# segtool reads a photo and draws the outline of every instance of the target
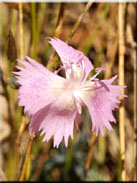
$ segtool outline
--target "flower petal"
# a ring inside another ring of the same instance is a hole
[[[74,120],[77,113],[67,109],[61,110],[55,107],[54,102],[53,104],[49,104],[49,105],[41,109],[32,117],[31,122],[29,127],[30,131],[30,132],[33,136],[35,132],[38,131],[42,130],[41,135],[45,134],[43,141],[49,141],[49,140],[53,135],[54,137],[54,147],[57,147],[57,149],[59,145],[63,139],[63,136],[65,141],[65,145],[67,148],[69,136],[71,136],[72,139],[73,137]]]
[[[63,87],[65,83],[65,79],[49,71],[43,66],[34,60],[28,57],[25,58],[27,58],[29,62],[18,60],[18,62],[22,64],[24,67],[25,68],[19,67],[17,68],[21,70],[18,72],[14,72],[14,73],[18,79],[18,81],[17,82],[22,85],[19,89],[18,94],[19,94],[18,99],[19,97],[19,106],[23,106],[25,107],[24,112],[26,112],[28,111],[31,115],[38,111],[40,109],[52,102],[56,100],[58,96],[56,94],[55,96],[56,90],[54,87],[57,86],[60,88],[62,88]],[[57,93],[59,94],[61,91]],[[55,89],[50,89],[53,88]]]
[[[99,67],[95,69],[96,72],[100,72],[105,70],[107,68],[105,67]]]
[[[86,75],[88,75],[91,70],[93,70],[94,67],[93,66],[89,59],[83,54],[83,52],[77,50],[70,46],[69,46],[64,42],[57,38],[50,38],[50,41],[49,41],[56,51],[60,57],[63,64],[63,65],[69,63],[74,64],[78,64],[78,63],[83,61],[85,66]]]
[[[110,130],[112,130],[112,128],[109,121],[114,122],[116,122],[112,112],[115,108],[119,108],[117,104],[121,102],[116,98],[121,96],[125,97],[125,95],[121,94],[120,89],[124,86],[112,85],[111,84],[114,80],[117,77],[114,77],[108,80],[97,81],[97,86],[94,90],[93,96],[92,96],[89,98],[84,97],[82,98],[89,110],[92,120],[92,130],[96,129],[96,134],[98,135],[99,130],[100,130],[103,137],[104,132],[104,126],[105,126]]]

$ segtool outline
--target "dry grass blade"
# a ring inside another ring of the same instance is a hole
[[[137,156],[136,158],[137,150],[137,140],[136,142],[137,138],[137,132],[136,134],[137,130],[137,113],[136,115],[137,111],[137,95],[136,91],[137,87],[137,64],[136,66],[137,62],[136,61],[137,57],[136,50],[134,46],[134,53],[133,51],[134,55],[133,53],[134,59],[134,77],[133,75],[134,79],[134,154],[135,162],[137,162]],[[137,178],[137,174],[133,174],[135,175],[135,181]],[[134,43],[134,40],[132,40],[132,43]],[[137,165],[136,163],[135,167]]]
[[[20,155],[21,157],[20,152],[20,146],[21,142],[20,144],[21,137],[24,131],[26,125],[26,121],[24,116],[23,115],[22,120],[18,131],[17,140],[16,138],[16,143],[17,153],[16,151],[17,155],[17,176],[18,176],[20,168],[19,169],[20,165]],[[23,12],[22,3],[17,4],[19,5],[19,18],[20,34],[20,58],[23,59],[24,59],[24,40],[23,25]]]
[[[118,22],[119,40],[119,85],[124,85],[124,54],[125,50],[124,43],[124,5],[126,4],[122,3],[119,3],[118,6]],[[119,109],[119,123],[120,141],[120,157],[122,166],[121,175],[121,180],[124,181],[126,180],[126,176],[125,159],[125,132],[124,115],[124,100],[125,99],[121,98],[121,105]],[[121,91],[124,95],[124,90],[122,87]]]
[[[105,74],[105,79],[109,79],[112,75],[112,69],[114,66],[115,59],[117,51],[118,43],[116,39],[113,43],[113,46],[112,44],[110,45],[109,43],[108,48],[108,52],[107,56],[109,61],[108,62],[107,68]]]
[[[130,24],[128,24],[127,27],[127,41],[130,45],[132,49],[131,55],[133,60],[134,73],[133,75],[134,79],[132,80],[134,80],[134,84],[133,89],[134,87],[134,158],[135,162],[136,162],[137,162],[136,155],[137,145],[136,141],[137,137],[136,131],[137,129],[136,118],[137,120],[136,116],[137,106],[136,100],[137,102],[136,89],[137,86],[136,85],[137,80],[136,79],[137,74],[136,67],[136,49],[137,45],[135,41],[134,40],[133,32],[132,28]],[[136,180],[136,175],[137,177],[136,173],[132,173],[137,171],[131,171],[131,176],[129,176],[133,178],[130,179],[129,180],[131,181]],[[132,170],[136,169],[136,163],[135,163],[135,167]],[[133,177],[132,176],[133,174]]]
[[[136,65],[136,61],[134,61],[134,152],[135,162],[137,162],[137,156],[136,158],[137,148],[137,132],[136,134],[137,130],[137,122],[136,124],[137,120],[137,114],[136,116],[137,108],[137,98],[136,93],[137,95],[136,91],[137,85],[136,84],[137,80],[136,76],[137,77]],[[137,178],[137,174],[135,174],[135,180]]]
[[[62,30],[63,23],[63,19],[65,11],[66,3],[61,3],[58,17],[56,28],[55,33],[55,37],[60,37]]]
[[[63,19],[66,5],[66,3],[61,3],[58,17],[56,28],[54,36],[59,38],[62,30],[63,23]],[[52,67],[52,62],[54,57],[56,53],[54,49],[53,49],[48,62],[47,67],[49,70],[53,70],[51,69]]]
[[[17,137],[16,142],[16,150],[17,164],[17,177],[19,175],[20,169],[20,162],[21,152],[20,148],[21,144],[21,137],[24,131],[26,124],[26,120],[24,116],[22,118],[21,124],[19,128]]]
[[[97,140],[96,133],[94,132],[91,137],[90,147],[87,158],[85,170],[85,174],[83,180],[84,181],[86,181],[87,177],[87,174],[91,164],[92,159],[95,146],[96,140]]]
[[[19,31],[20,35],[20,58],[23,59],[24,59],[24,38],[23,25],[23,10],[22,3],[19,3],[19,22],[20,28],[19,29],[20,33]]]
[[[24,164],[23,162],[23,166],[19,179],[19,181],[23,181],[25,176],[26,170],[27,165],[29,157],[31,152],[33,141],[33,137],[30,137],[30,139],[28,145],[26,154]]]
[[[28,4],[23,3],[23,12],[29,15],[30,17],[30,8]],[[18,5],[18,3],[12,3],[6,2],[4,3],[8,5],[8,6],[17,10],[19,10]]]
[[[76,22],[72,28],[72,29],[65,42],[68,43],[71,38],[72,38],[76,31],[79,25],[87,12],[93,3],[93,0],[90,0],[87,4],[78,18]]]

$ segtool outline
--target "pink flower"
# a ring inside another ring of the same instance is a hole
[[[25,67],[17,67],[20,71],[14,73],[18,79],[18,83],[22,86],[18,90],[19,106],[24,106],[24,112],[28,112],[32,117],[29,128],[31,134],[34,135],[35,132],[41,130],[41,135],[45,134],[43,141],[48,141],[54,135],[54,147],[58,147],[64,136],[65,145],[67,148],[69,136],[73,137],[74,120],[78,129],[78,119],[81,113],[81,109],[83,105],[87,106],[91,116],[92,122],[92,130],[96,129],[96,135],[100,131],[103,136],[104,126],[108,128],[111,132],[112,128],[110,122],[116,122],[112,112],[116,107],[117,109],[120,102],[116,97],[125,96],[120,92],[120,88],[124,88],[125,86],[112,85],[112,82],[118,77],[116,76],[108,80],[100,80],[96,78],[99,73],[106,68],[101,67],[96,69],[96,73],[92,78],[87,79],[90,71],[94,68],[92,64],[88,58],[81,52],[76,50],[62,41],[56,38],[50,38],[50,44],[54,47],[61,59],[63,66],[60,68],[65,70],[66,78],[61,77],[58,75],[49,71],[43,66],[34,60],[27,56],[26,57],[28,62],[20,60],[17,61]]]

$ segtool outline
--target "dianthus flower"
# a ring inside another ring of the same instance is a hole
[[[107,80],[100,80],[96,77],[101,71],[106,69],[104,67],[100,67],[95,69],[96,74],[92,77],[88,77],[90,72],[94,69],[93,65],[87,57],[80,51],[76,50],[62,41],[56,38],[50,38],[50,43],[54,48],[58,54],[63,64],[58,71],[54,73],[49,71],[43,66],[39,63],[27,56],[26,57],[27,61],[18,60],[24,67],[16,67],[21,71],[13,73],[17,76],[17,82],[21,85],[18,91],[19,106],[24,106],[24,112],[28,112],[28,114],[32,116],[29,128],[31,135],[34,135],[36,131],[41,131],[41,135],[45,134],[43,141],[49,141],[53,135],[54,137],[54,147],[58,147],[64,136],[65,145],[67,148],[69,136],[73,137],[74,120],[78,129],[78,119],[82,112],[82,106],[86,105],[88,109],[91,116],[92,122],[92,131],[96,128],[96,135],[100,131],[102,136],[104,133],[104,127],[107,127],[111,132],[112,128],[110,122],[116,122],[112,112],[114,109],[119,107],[118,105],[120,102],[117,97],[126,97],[120,91],[120,89],[126,87],[124,86],[112,85],[112,82],[118,77],[116,76]],[[65,79],[57,74],[60,69],[64,69],[65,73]]]

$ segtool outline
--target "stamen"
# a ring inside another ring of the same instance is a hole
[[[64,66],[60,66],[60,68],[53,73],[57,75],[61,70],[65,69],[65,67]]]
[[[84,83],[86,79],[85,66],[83,61],[81,62],[82,64],[81,63],[82,69],[81,79],[81,82]]]
[[[81,89],[84,91],[91,91],[94,90],[90,87],[85,88],[85,87]]]
[[[99,74],[100,72],[106,69],[106,67],[99,67],[94,70],[97,72],[94,76],[89,78],[90,81],[91,79],[91,81],[95,79]]]
[[[97,72],[94,76],[89,78],[90,81],[91,79],[91,81],[95,79],[99,74],[101,71]]]

